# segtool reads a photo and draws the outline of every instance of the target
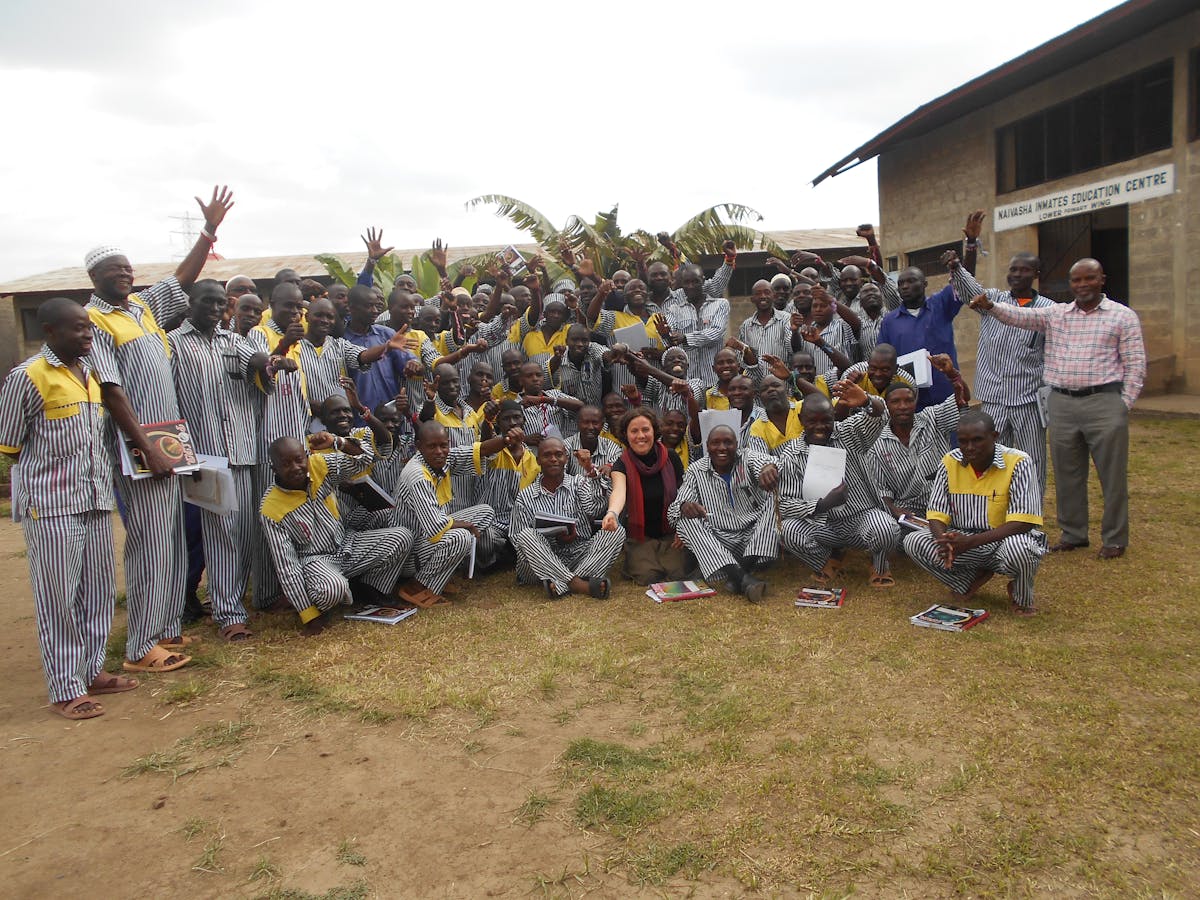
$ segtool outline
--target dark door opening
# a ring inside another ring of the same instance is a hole
[[[1068,302],[1072,299],[1068,275],[1071,266],[1080,258],[1091,257],[1100,260],[1107,277],[1105,290],[1109,297],[1121,303],[1128,304],[1129,267],[1128,250],[1128,206],[1119,206],[1038,224],[1038,252],[1042,262],[1042,276],[1038,288],[1041,293],[1059,302]]]

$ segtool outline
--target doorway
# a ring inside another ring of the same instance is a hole
[[[1128,206],[1122,205],[1066,218],[1042,223],[1038,227],[1038,252],[1042,262],[1042,274],[1038,288],[1039,292],[1059,302],[1069,302],[1072,298],[1069,283],[1069,268],[1079,259],[1089,257],[1099,260],[1106,273],[1105,291],[1111,299],[1128,305],[1129,264],[1128,253]]]

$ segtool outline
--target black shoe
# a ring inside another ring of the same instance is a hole
[[[742,593],[742,588],[743,580],[746,576],[742,569],[738,565],[728,566],[720,572],[715,574],[719,577],[723,577],[725,581],[725,587],[728,592],[735,594]]]
[[[742,591],[749,602],[757,604],[761,602],[765,597],[767,582],[757,578],[747,573],[742,580]]]

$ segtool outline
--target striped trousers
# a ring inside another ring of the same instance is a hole
[[[1013,599],[1021,607],[1032,607],[1034,603],[1033,582],[1042,557],[1046,552],[1046,540],[1043,532],[1035,530],[981,546],[956,556],[950,569],[944,568],[931,532],[923,529],[906,534],[903,543],[905,552],[913,561],[945,584],[956,594],[965,593],[977,575],[985,570],[1008,576],[1013,581]]]
[[[126,511],[125,525],[124,572],[127,599],[128,629],[125,657],[133,662],[142,659],[160,639],[180,635],[187,565],[187,555],[180,483],[175,475],[162,479],[147,478],[135,481],[118,472],[113,479]]]
[[[231,466],[229,470],[233,478],[238,507],[236,511],[223,516],[201,509],[200,514],[209,592],[213,618],[219,628],[247,622],[247,614],[243,599],[251,573],[253,549],[256,544],[265,544],[260,528],[259,504],[256,500],[254,466]]]
[[[387,528],[361,532],[347,532],[346,538],[336,555],[315,555],[301,558],[307,600],[309,604],[324,612],[340,604],[350,604],[353,599],[349,580],[354,577],[385,594],[391,594],[399,578],[401,569],[412,548],[413,534],[406,528]]]
[[[740,564],[740,557],[751,556],[778,559],[781,538],[776,522],[768,507],[764,507],[761,515],[752,527],[739,532],[729,532],[714,528],[708,519],[691,519],[681,517],[676,524],[676,531],[685,545],[695,557],[706,580],[729,565]]]
[[[253,541],[246,546],[250,557],[252,591],[252,606],[259,610],[270,608],[283,595],[269,547],[261,532],[261,526],[257,519],[263,497],[273,483],[273,473],[268,462],[261,461],[253,467],[253,501],[251,505],[256,517],[256,521]],[[262,451],[264,461],[267,453]]]
[[[899,525],[891,516],[879,509],[870,509],[845,517],[834,518],[827,516],[788,519],[783,522],[782,547],[816,572],[823,569],[833,551],[848,548],[864,549],[870,552],[874,569],[881,574],[889,572],[889,555],[897,550],[901,538]]]
[[[415,577],[422,585],[440,595],[456,569],[468,557],[474,539],[468,531],[461,529],[450,529],[436,541],[422,540],[417,549],[417,568]],[[476,549],[478,566],[481,561],[480,553],[485,549],[482,545],[488,528],[494,521],[495,513],[491,506],[481,504],[453,513],[453,518],[458,522],[469,522],[477,526],[481,532],[480,545]]]
[[[114,560],[111,511],[95,511],[82,514],[23,519],[22,525],[28,549],[27,559],[34,596],[41,657],[51,703],[70,701],[87,693],[89,686],[102,669],[107,638],[112,624],[115,597]]]
[[[999,443],[1024,451],[1032,458],[1038,472],[1041,494],[1044,502],[1048,470],[1046,428],[1042,423],[1035,403],[1012,406],[984,401],[981,405],[982,411],[989,415],[995,423]]]
[[[574,576],[585,579],[604,576],[614,564],[624,545],[625,531],[619,526],[614,532],[600,530],[588,538],[567,543],[551,542],[534,528],[527,528],[511,538],[517,554],[517,578],[520,583],[530,584],[549,580],[556,595],[563,596],[570,592],[569,582]]]

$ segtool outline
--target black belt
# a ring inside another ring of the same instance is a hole
[[[1120,392],[1123,387],[1123,382],[1110,382],[1108,383],[1086,388],[1078,389],[1067,389],[1054,386],[1051,390],[1072,397],[1081,397],[1088,396],[1099,393],[1116,392]]]

